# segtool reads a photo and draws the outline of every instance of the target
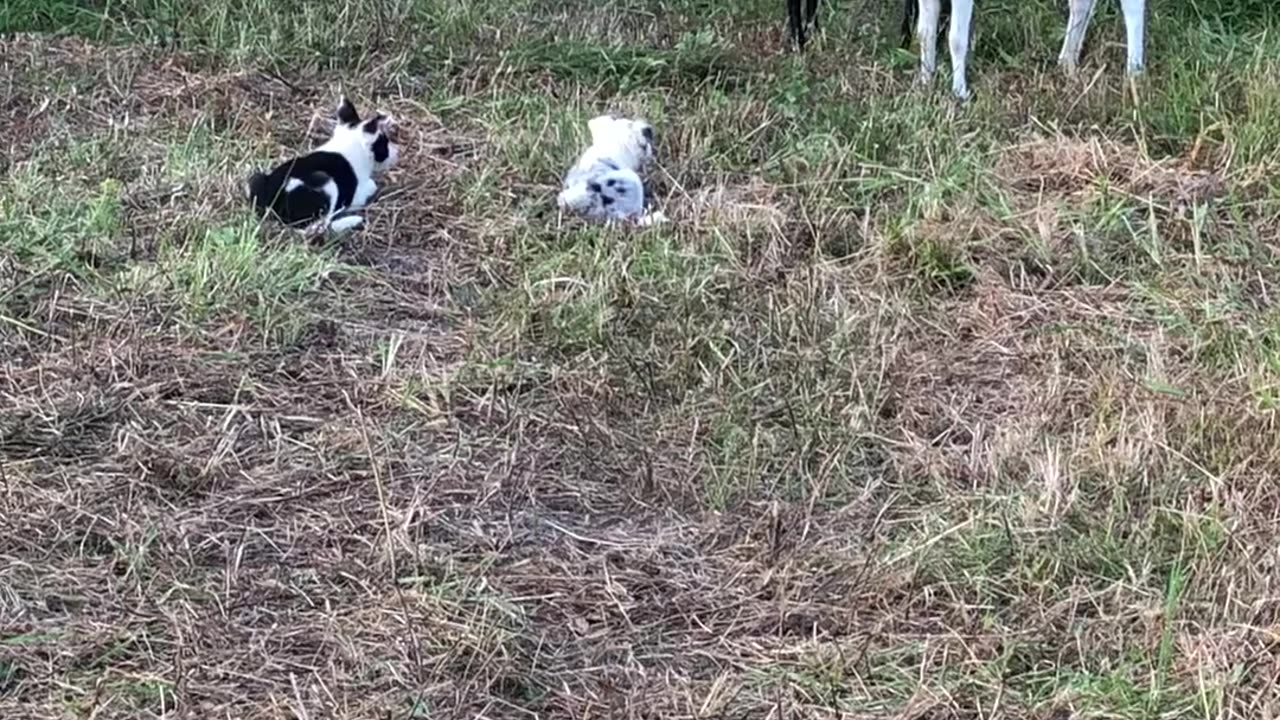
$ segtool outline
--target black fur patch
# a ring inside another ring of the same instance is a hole
[[[265,194],[268,178],[266,174],[259,172],[254,172],[248,182],[248,193],[251,200],[256,200],[258,196]]]
[[[323,215],[329,209],[329,198],[321,189],[329,180],[334,182],[338,190],[337,208],[345,208],[352,203],[358,182],[355,172],[347,160],[340,154],[327,151],[317,151],[286,161],[275,167],[268,176],[255,175],[250,182],[250,190],[254,204],[260,214],[272,211],[286,224],[310,221]],[[292,177],[304,182],[304,186],[287,193],[284,188]]]
[[[340,123],[347,125],[353,125],[359,122],[359,116],[353,104],[344,97],[337,111],[337,118]]]
[[[379,163],[385,162],[389,156],[389,138],[385,135],[380,135],[372,146],[372,150],[375,161]]]
[[[308,187],[320,189],[333,178],[323,170],[316,170],[300,178]]]

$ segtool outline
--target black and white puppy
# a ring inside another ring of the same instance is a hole
[[[660,222],[666,218],[659,212],[646,214],[646,193],[641,174],[655,155],[655,139],[653,127],[645,121],[602,115],[588,121],[591,143],[565,177],[558,199],[559,208],[596,220],[612,221],[627,220],[643,225]]]
[[[378,189],[373,177],[397,163],[400,148],[388,137],[392,119],[381,112],[363,122],[352,103],[344,97],[337,108],[337,120],[330,139],[310,152],[282,162],[268,174],[257,172],[248,180],[249,194],[260,216],[272,211],[283,223],[292,226],[306,225],[318,219],[323,219],[323,227],[338,233],[353,229],[364,223],[360,215],[345,215],[366,206]]]

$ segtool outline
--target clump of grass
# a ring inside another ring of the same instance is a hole
[[[112,254],[122,231],[122,183],[112,178],[101,179],[96,188],[63,183],[35,165],[21,165],[10,173],[0,188],[0,231],[5,237],[4,247],[21,262],[86,275],[92,270],[93,259]]]
[[[0,289],[0,314],[28,329],[31,316],[55,288],[69,279],[88,293],[100,292],[107,277],[122,266],[127,251],[122,245],[123,231],[122,184],[111,177],[101,180],[95,188],[61,182],[34,164],[22,164],[12,169],[0,183],[0,266],[10,265],[8,281]]]
[[[256,223],[247,218],[239,222],[197,230],[193,237],[174,237],[160,244],[155,264],[139,271],[134,282],[163,298],[174,300],[190,322],[201,323],[217,318],[240,317],[251,319],[264,331],[289,338],[301,328],[300,301],[319,289],[321,283],[344,269],[330,251],[318,251],[294,238],[285,238],[275,241],[264,235]]]

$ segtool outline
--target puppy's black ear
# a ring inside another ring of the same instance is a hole
[[[381,113],[378,113],[372,118],[365,122],[363,126],[363,132],[373,134],[378,132],[382,123],[386,120],[385,116]]]
[[[353,125],[359,122],[359,116],[353,104],[345,96],[341,98],[337,111],[337,118],[340,123],[347,125]]]

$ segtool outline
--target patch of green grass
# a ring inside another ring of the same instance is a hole
[[[308,294],[316,291],[322,282],[343,269],[330,252],[309,247],[299,236],[289,234],[273,239],[264,234],[253,220],[247,218],[241,221],[194,231],[192,236],[175,235],[162,242],[154,266],[136,269],[131,284],[174,301],[189,321],[200,323],[216,318],[242,317],[251,320],[265,333],[286,341],[305,326],[305,318],[299,314],[300,303]]]
[[[122,183],[110,178],[102,179],[96,189],[64,184],[31,166],[22,166],[9,176],[0,189],[0,232],[4,239],[4,249],[24,264],[37,266],[41,272],[66,271],[80,277],[90,277],[101,259],[112,255],[122,227]]]
[[[964,594],[967,602],[996,614],[1006,623],[1022,602],[1029,598],[1059,599],[1082,587],[1104,594],[1119,585],[1140,591],[1151,600],[1175,585],[1180,595],[1190,583],[1211,572],[1212,565],[1224,550],[1226,536],[1222,519],[1210,510],[1196,516],[1178,512],[1139,492],[1127,494],[1110,485],[1096,489],[1098,497],[1089,497],[1092,487],[1081,487],[1077,506],[1058,521],[1047,515],[1015,507],[1006,498],[976,499],[952,505],[949,513],[937,513],[931,522],[906,536],[890,554],[894,560],[911,562],[921,582]],[[1134,648],[1140,655],[1148,650],[1143,646]]]
[[[512,72],[550,73],[558,79],[595,87],[603,92],[623,94],[659,85],[667,87],[678,87],[686,83],[699,89],[724,83],[745,71],[732,61],[729,46],[710,29],[682,36],[670,50],[632,45],[609,46],[571,41],[542,44],[525,43],[513,49],[507,58]]]
[[[7,695],[24,677],[25,673],[20,663],[15,660],[0,658],[0,697]]]
[[[165,175],[177,181],[199,181],[208,176],[221,162],[225,162],[228,148],[218,146],[220,138],[215,138],[208,127],[203,124],[191,126],[184,136],[166,144],[163,166]]]
[[[15,166],[0,182],[0,265],[7,257],[14,268],[9,282],[0,286],[0,313],[19,327],[31,329],[32,318],[42,301],[69,279],[90,293],[101,290],[107,278],[122,267],[127,249],[123,247],[123,185],[112,177],[103,178],[94,186],[86,186],[58,177],[52,170],[31,163]]]
[[[58,639],[61,635],[55,632],[44,632],[34,631],[8,636],[0,639],[0,645],[15,647],[24,647],[41,645]]]
[[[111,690],[123,696],[130,705],[136,708],[150,708],[157,712],[176,707],[175,687],[169,680],[153,679],[120,682],[111,684]]]
[[[81,2],[70,0],[49,0],[49,2],[8,2],[0,7],[0,34],[31,32],[91,32],[99,17],[98,13]]]
[[[0,311],[20,328],[33,328],[30,315],[68,278],[83,291],[113,301],[149,293],[164,304],[177,304],[187,321],[199,323],[232,315],[249,318],[261,329],[284,339],[294,336],[305,323],[298,311],[303,297],[341,267],[330,250],[309,247],[299,234],[269,238],[274,226],[261,227],[243,208],[214,215],[201,208],[172,214],[150,232],[163,237],[139,237],[126,213],[127,195],[157,198],[149,202],[163,208],[173,187],[207,200],[223,191],[218,181],[237,155],[249,154],[243,144],[218,137],[206,122],[197,121],[167,143],[149,145],[131,138],[94,137],[43,145],[32,160],[13,166],[0,182],[0,258],[8,257],[16,271],[15,282],[0,288]]]
[[[1212,717],[1216,707],[1206,705],[1198,694],[1186,691],[1163,692],[1160,687],[1144,682],[1136,667],[1092,672],[1078,672],[1057,680],[1056,685],[1072,699],[1076,707],[1087,713],[1104,713],[1111,717],[1135,720],[1157,717]]]

